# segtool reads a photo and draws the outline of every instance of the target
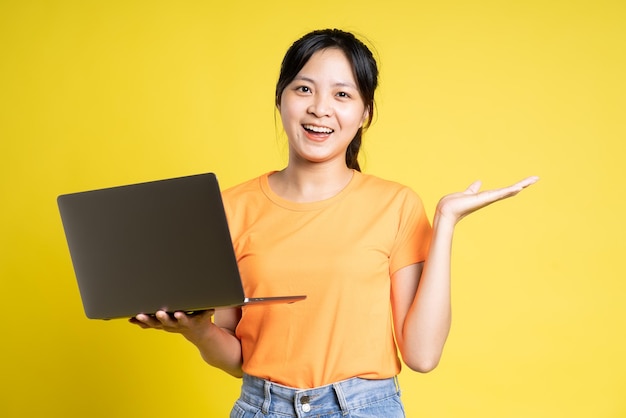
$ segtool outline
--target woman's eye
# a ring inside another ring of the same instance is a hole
[[[338,94],[337,92],[337,96],[341,97],[342,98],[350,98],[350,95],[348,93],[344,92],[339,92]]]
[[[303,93],[309,93],[310,91],[310,89],[306,86],[299,86],[296,90]]]

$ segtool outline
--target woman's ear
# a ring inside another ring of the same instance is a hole
[[[365,123],[368,119],[370,114],[370,107],[368,106],[366,106],[364,111],[362,120],[360,126],[361,127],[363,127]]]

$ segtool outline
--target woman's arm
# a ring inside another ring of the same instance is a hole
[[[451,249],[455,225],[463,218],[471,213],[492,203],[515,195],[538,180],[538,177],[530,177],[511,186],[499,189],[479,192],[481,182],[476,182],[469,186],[465,191],[448,195],[439,201],[433,221],[433,234],[428,257],[425,263],[410,265],[395,272],[392,277],[392,293],[391,298],[396,339],[404,361],[411,369],[422,372],[428,372],[435,368],[439,362],[450,328],[451,320],[450,281]]]
[[[235,329],[241,317],[241,310],[237,308],[211,310],[195,315],[187,315],[182,312],[176,312],[173,319],[167,312],[160,311],[153,317],[141,314],[129,321],[143,328],[160,329],[174,333],[180,333],[198,348],[202,357],[207,363],[224,371],[236,377],[242,377],[242,359],[241,344],[235,335]],[[210,320],[214,314],[214,321]]]

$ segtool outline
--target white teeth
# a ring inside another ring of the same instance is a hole
[[[312,132],[331,134],[329,133],[335,132],[331,129],[326,127],[322,127],[313,125],[308,125],[303,125],[303,127],[307,130],[314,131]]]

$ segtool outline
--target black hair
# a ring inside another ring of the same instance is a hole
[[[275,105],[279,108],[283,91],[293,80],[315,52],[325,49],[334,48],[341,50],[351,64],[359,91],[368,113],[368,119],[358,131],[348,146],[346,154],[346,163],[348,167],[360,171],[358,160],[358,154],[360,150],[363,130],[368,128],[372,122],[374,111],[374,95],[378,82],[378,69],[376,61],[370,49],[360,40],[355,37],[352,33],[337,29],[324,29],[310,32],[293,43],[286,53],[283,59],[276,87]]]

